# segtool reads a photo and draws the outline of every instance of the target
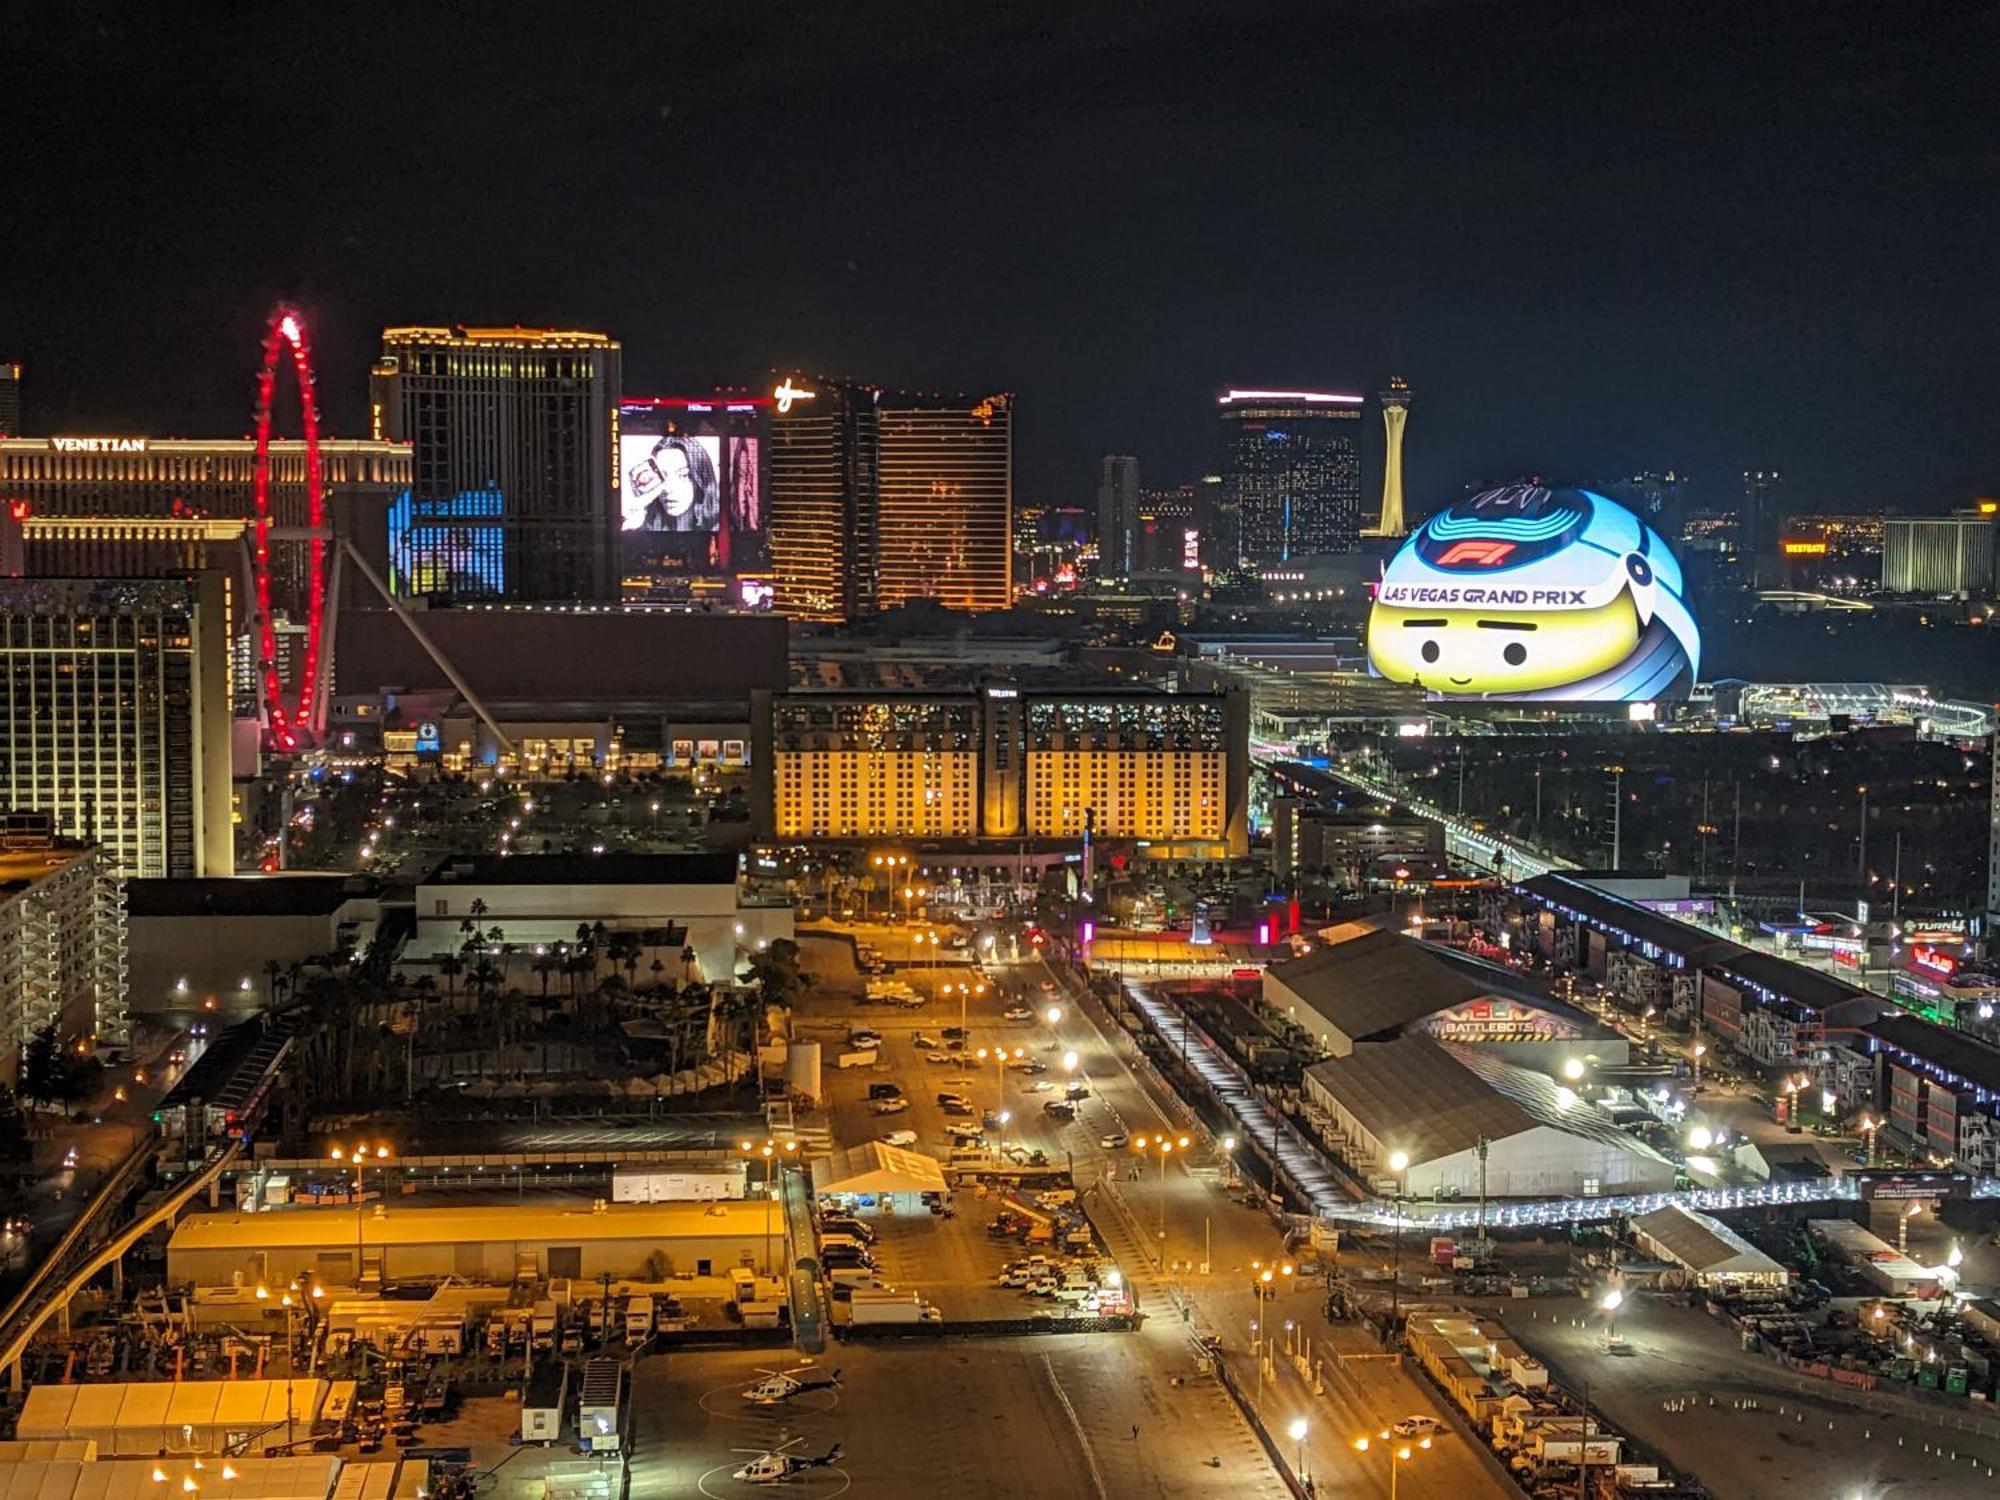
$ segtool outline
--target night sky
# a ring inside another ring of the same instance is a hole
[[[678,393],[787,364],[900,386],[1019,391],[1019,498],[1085,501],[1102,451],[1139,453],[1147,484],[1191,479],[1214,464],[1213,394],[1228,383],[1375,390],[1396,370],[1416,388],[1407,459],[1413,507],[1424,509],[1473,481],[1534,470],[1573,480],[1674,465],[1694,472],[1704,502],[1729,502],[1744,466],[1779,466],[1797,509],[1943,509],[2000,488],[2000,87],[2000,9],[1990,4],[1354,4],[876,5],[663,5],[18,5],[2,24],[7,107],[0,357],[26,361],[29,430],[208,435],[247,428],[256,340],[274,299],[299,299],[317,331],[322,392],[338,432],[364,432],[366,370],[385,322],[543,323],[602,328],[624,341],[627,391]]]

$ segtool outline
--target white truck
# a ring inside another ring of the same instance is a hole
[[[625,1337],[628,1342],[637,1343],[649,1338],[655,1330],[655,1312],[654,1299],[649,1295],[633,1295],[627,1299],[625,1314]]]
[[[857,1326],[898,1324],[907,1325],[941,1321],[941,1312],[916,1294],[883,1293],[872,1295],[857,1289],[850,1304],[852,1322]]]
[[[874,1067],[879,1052],[873,1047],[841,1052],[836,1059],[836,1066],[841,1069],[847,1069],[865,1067]]]

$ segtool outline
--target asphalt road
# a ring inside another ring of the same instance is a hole
[[[759,1449],[801,1437],[800,1450],[820,1454],[839,1441],[845,1453],[835,1469],[808,1471],[785,1486],[785,1494],[825,1500],[841,1495],[931,1494],[1005,1500],[1095,1496],[1107,1500],[1144,1495],[1275,1500],[1284,1493],[1246,1429],[1211,1382],[1175,1386],[1133,1355],[1133,1335],[1080,1335],[1076,1337],[837,1346],[817,1366],[842,1372],[839,1390],[810,1393],[770,1413],[748,1407],[739,1395],[767,1368],[789,1367],[778,1351],[693,1352],[642,1362],[635,1382],[631,1500],[702,1495],[725,1500],[762,1493],[729,1477]]]

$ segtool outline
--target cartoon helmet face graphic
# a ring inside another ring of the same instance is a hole
[[[1514,485],[1481,493],[1436,513],[1409,537],[1384,568],[1369,621],[1367,646],[1371,672],[1391,680],[1414,683],[1436,696],[1616,702],[1683,696],[1699,666],[1699,635],[1685,605],[1681,569],[1659,535],[1616,503],[1587,490]]]

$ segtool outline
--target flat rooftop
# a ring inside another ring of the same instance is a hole
[[[665,1241],[715,1237],[747,1237],[765,1234],[767,1215],[782,1211],[773,1203],[728,1201],[655,1204],[610,1204],[600,1210],[511,1204],[434,1208],[392,1206],[378,1215],[372,1205],[359,1214],[359,1238],[364,1245],[385,1247],[457,1243],[574,1242],[646,1239]],[[171,1237],[170,1250],[353,1247],[357,1238],[356,1212],[334,1206],[275,1210],[252,1214],[197,1214],[181,1222]]]
[[[445,858],[420,883],[427,886],[446,884],[531,886],[552,885],[627,885],[704,886],[735,885],[739,864],[735,854],[648,854],[615,852],[602,855],[543,854],[489,855],[456,855]]]
[[[87,854],[92,846],[80,844],[59,844],[53,847],[0,851],[0,895],[13,894],[28,888],[38,881],[62,869]]]
[[[342,874],[300,874],[198,879],[130,879],[126,885],[129,916],[161,918],[214,916],[271,917],[331,915],[349,900],[366,893],[359,885],[350,889],[350,877]]]

